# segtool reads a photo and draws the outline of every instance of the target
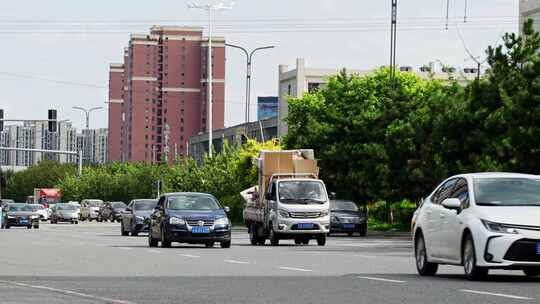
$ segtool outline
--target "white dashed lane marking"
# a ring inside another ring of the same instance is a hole
[[[466,293],[476,294],[479,295],[492,296],[506,298],[520,300],[534,300],[533,298],[521,296],[512,295],[499,293],[495,293],[484,291],[462,289],[459,291]]]
[[[405,281],[389,279],[374,277],[366,277],[360,276],[356,278],[369,280],[376,281],[392,283],[397,283],[402,284],[407,282]]]

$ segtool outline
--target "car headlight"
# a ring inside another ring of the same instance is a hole
[[[289,218],[290,216],[289,212],[288,212],[284,210],[278,210],[278,212],[279,216],[285,218]]]
[[[322,211],[320,213],[320,217],[325,217],[329,215],[329,211],[327,210]]]
[[[229,223],[229,219],[227,217],[223,217],[223,218],[216,219],[214,223],[214,225],[228,225]]]
[[[40,216],[36,215],[31,215],[30,218],[32,219],[36,219]]]
[[[185,220],[179,218],[173,217],[172,216],[169,220],[169,224],[176,225],[185,225]]]
[[[136,219],[142,221],[144,221],[144,217],[140,216],[136,216]]]
[[[504,224],[492,222],[486,220],[482,220],[482,222],[486,228],[488,230],[492,232],[502,233],[511,234],[518,234],[519,232],[514,228]]]
[[[13,216],[9,216],[8,214],[7,218],[10,219],[14,219],[17,217]]]

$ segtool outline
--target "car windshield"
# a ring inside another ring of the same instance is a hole
[[[319,182],[313,181],[283,181],[279,183],[279,198],[280,202],[288,204],[321,204],[325,202],[327,198],[324,189],[323,184]]]
[[[44,209],[45,208],[41,205],[31,205],[32,209],[32,211],[35,211],[33,212],[40,210]]]
[[[168,209],[177,210],[215,210],[220,209],[219,205],[213,198],[208,196],[186,195],[182,195],[180,196],[172,196],[168,198],[168,202],[167,207]]]
[[[476,204],[480,206],[540,206],[540,179],[524,178],[480,178],[474,180],[474,187]]]
[[[157,201],[153,200],[143,200],[139,201],[135,201],[133,207],[134,210],[140,210],[138,211],[146,210],[150,210],[154,209],[157,204]]]
[[[89,207],[99,207],[104,203],[101,201],[89,201],[88,204]]]
[[[120,202],[113,202],[111,205],[113,206],[111,207],[115,209],[120,208],[124,208],[128,207],[124,204],[126,203]]]
[[[70,204],[57,204],[56,207],[57,210],[64,210],[68,211],[72,210],[76,210],[76,207]]]
[[[355,203],[351,201],[334,200],[330,202],[330,207],[331,211],[352,211],[356,212],[360,210],[359,209],[358,207]]]
[[[8,207],[8,212],[32,212],[33,210],[31,205],[25,204],[10,204]]]

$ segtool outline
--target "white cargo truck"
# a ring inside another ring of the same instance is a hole
[[[291,239],[297,244],[308,244],[310,240],[315,239],[320,246],[324,246],[326,242],[326,236],[329,231],[329,198],[324,182],[318,178],[319,169],[312,150],[288,150],[286,151],[261,151],[259,157],[255,160],[259,173],[258,185],[243,191],[241,195],[245,201],[245,205],[243,213],[244,222],[248,229],[251,245],[263,245],[269,238],[271,245],[275,246],[279,244],[280,240]]]

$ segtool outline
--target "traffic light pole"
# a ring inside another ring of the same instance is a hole
[[[78,151],[70,151],[54,150],[38,149],[22,148],[4,147],[0,147],[0,151],[4,150],[5,151],[17,151],[28,152],[45,153],[58,154],[69,155],[73,155],[78,156],[78,175],[81,176],[82,174],[82,150]]]

